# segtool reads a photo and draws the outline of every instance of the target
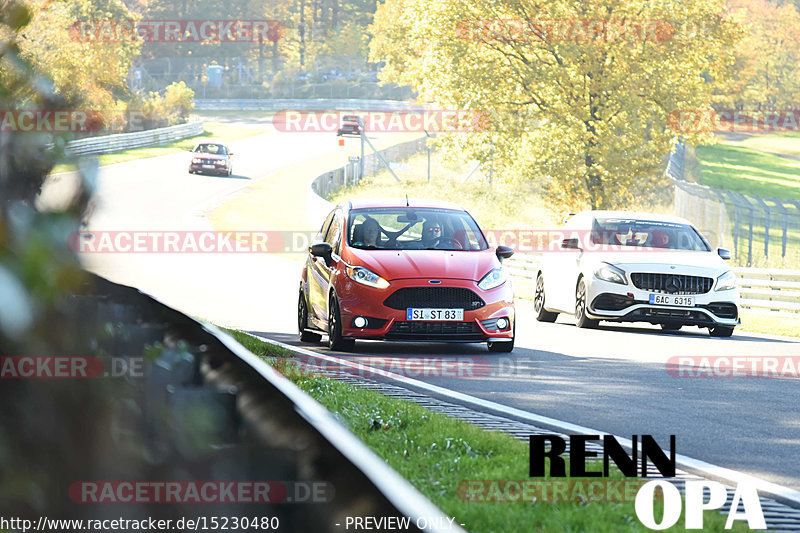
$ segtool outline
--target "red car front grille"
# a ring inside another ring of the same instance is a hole
[[[393,309],[404,310],[411,308],[460,308],[466,310],[474,310],[482,307],[486,304],[475,292],[467,288],[451,287],[407,287],[399,289],[393,293],[384,301],[384,305]]]

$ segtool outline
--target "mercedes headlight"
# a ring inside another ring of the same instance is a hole
[[[202,162],[203,161],[199,158],[193,158],[192,161],[193,164],[201,164]]]
[[[621,269],[608,263],[602,262],[594,268],[594,276],[598,279],[609,282],[626,285],[627,283],[625,272]]]
[[[728,271],[717,278],[716,287],[716,291],[728,290],[735,289],[737,285],[737,280],[736,276],[733,271]]]
[[[507,277],[504,270],[501,268],[495,268],[486,274],[478,283],[478,287],[484,290],[489,290],[501,285],[507,281]]]
[[[358,283],[375,288],[383,289],[389,286],[389,282],[368,269],[360,266],[352,266],[346,265],[346,272],[349,278]]]

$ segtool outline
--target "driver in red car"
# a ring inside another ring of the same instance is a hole
[[[363,236],[363,242],[365,246],[372,246],[379,247],[380,243],[380,225],[375,219],[369,218],[365,220],[362,226]]]

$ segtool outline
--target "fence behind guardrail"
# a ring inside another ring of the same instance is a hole
[[[750,266],[761,263],[770,258],[782,258],[793,264],[800,264],[800,201],[793,199],[764,198],[732,192],[685,181],[684,177],[685,155],[685,146],[681,144],[671,153],[665,174],[674,180],[675,188],[675,214],[694,222],[714,245],[733,249],[736,261]]]

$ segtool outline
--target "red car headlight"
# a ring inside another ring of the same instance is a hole
[[[477,286],[483,290],[489,290],[499,286],[506,282],[507,278],[505,271],[501,268],[495,268],[489,272],[482,278]]]
[[[389,282],[384,279],[365,267],[346,265],[346,272],[348,277],[352,280],[358,283],[375,288],[384,289],[389,286]]]

